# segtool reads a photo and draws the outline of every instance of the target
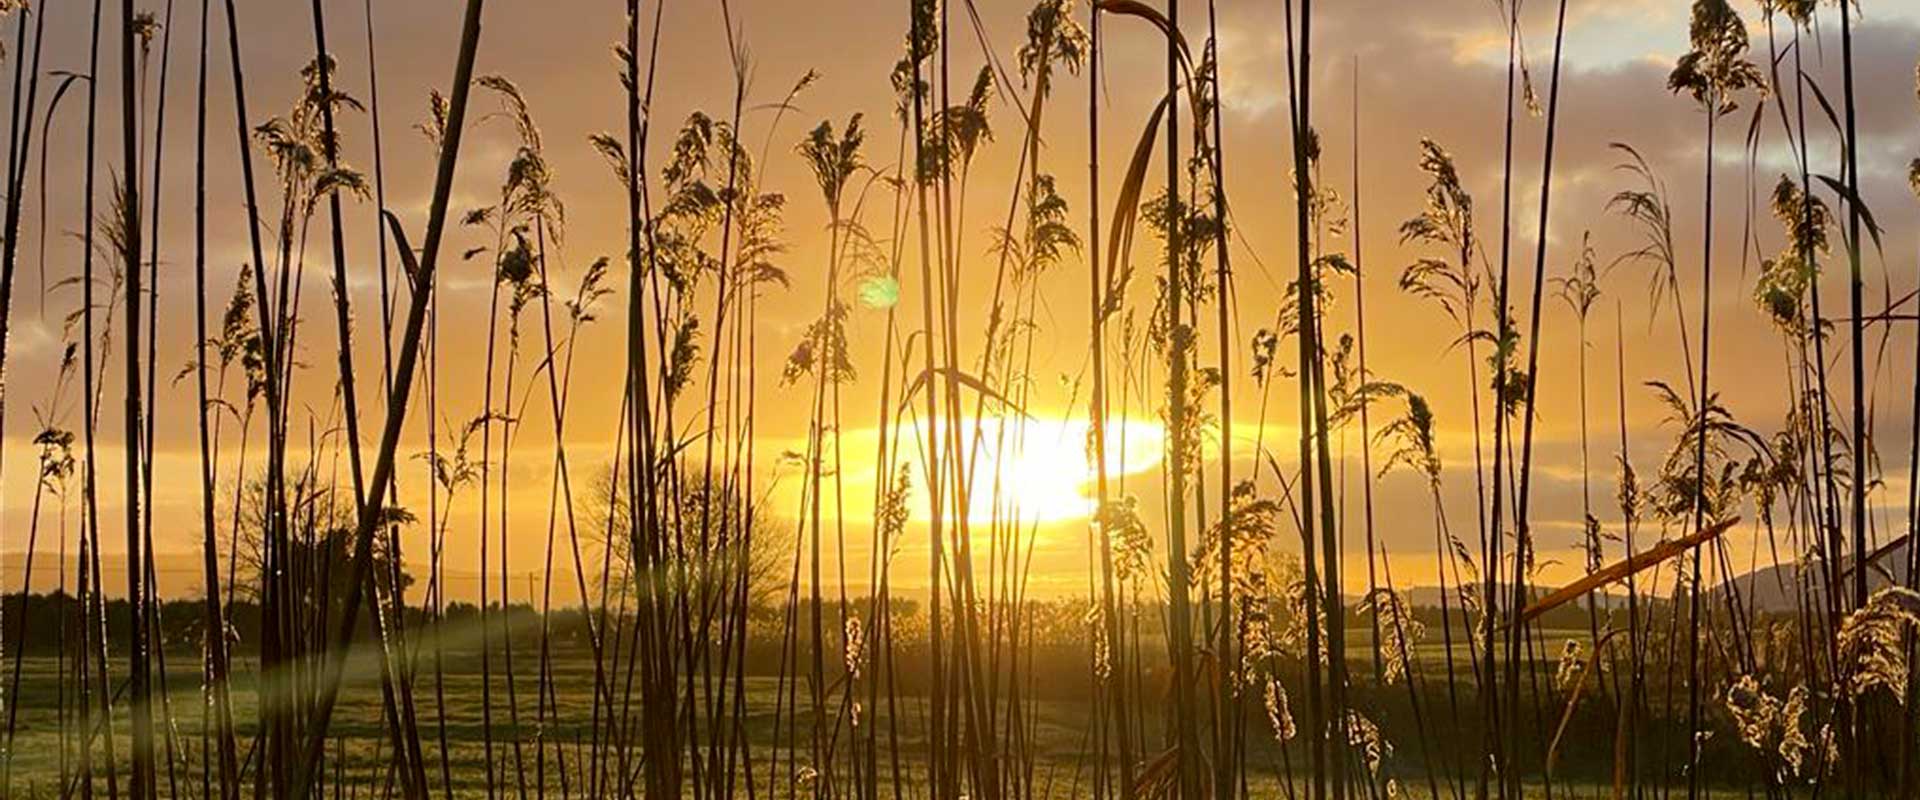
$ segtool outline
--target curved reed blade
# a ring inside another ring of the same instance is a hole
[[[1134,231],[1138,218],[1147,170],[1150,164],[1162,117],[1170,106],[1173,97],[1169,94],[1159,102],[1152,113],[1129,161],[1128,168],[1115,201],[1115,211],[1110,225],[1107,303],[1113,303],[1121,286],[1114,283],[1129,262]]]

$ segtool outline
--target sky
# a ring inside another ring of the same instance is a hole
[[[1430,398],[1439,424],[1444,500],[1456,522],[1472,519],[1474,446],[1467,362],[1455,325],[1434,305],[1398,290],[1400,271],[1430,251],[1399,241],[1398,225],[1422,209],[1419,141],[1429,137],[1455,156],[1489,248],[1500,242],[1507,40],[1497,4],[1480,0],[1358,0],[1315,7],[1312,117],[1324,145],[1322,182],[1363,200],[1353,233],[1331,245],[1360,255],[1372,371]],[[818,122],[865,114],[869,166],[894,169],[899,131],[887,74],[903,52],[907,3],[673,0],[663,10],[650,157],[657,163],[679,123],[698,110],[723,117],[733,104],[726,18],[749,60],[744,139],[766,142],[763,185],[787,194],[783,264],[794,284],[763,296],[756,324],[762,392],[755,423],[761,453],[804,449],[808,407],[771,379],[823,303],[828,211],[792,146]],[[1606,208],[1613,193],[1634,186],[1613,143],[1628,143],[1647,158],[1670,192],[1685,313],[1699,316],[1706,119],[1692,102],[1665,90],[1666,75],[1686,44],[1685,0],[1569,0],[1550,220],[1538,227],[1544,120],[1521,113],[1514,130],[1510,214],[1516,298],[1529,297],[1534,248],[1544,235],[1548,277],[1566,275],[1588,242],[1603,265],[1640,246],[1636,229]],[[1648,266],[1624,260],[1610,271],[1587,329],[1551,295],[1543,309],[1533,525],[1550,582],[1576,574],[1582,509],[1581,354],[1586,355],[1593,513],[1611,527],[1618,418],[1624,418],[1636,468],[1650,473],[1673,436],[1646,381],[1686,382],[1671,303],[1650,303]],[[1228,2],[1217,9],[1227,191],[1233,210],[1235,420],[1225,427],[1248,475],[1257,443],[1288,464],[1297,436],[1289,385],[1264,398],[1247,378],[1249,340],[1271,322],[1295,265],[1282,5]],[[624,32],[623,3],[496,1],[487,5],[476,70],[517,83],[540,126],[567,220],[553,263],[555,294],[568,297],[593,258],[621,253],[626,238],[624,195],[586,137],[626,125],[613,45]],[[15,585],[33,527],[35,436],[45,421],[78,428],[77,390],[52,396],[67,315],[79,306],[87,84],[77,82],[39,131],[28,199],[7,355],[0,577]],[[154,534],[165,594],[194,595],[200,507],[192,380],[167,380],[191,361],[194,89],[200,3],[147,3],[164,24],[146,65],[148,117],[166,120],[142,146],[161,149]],[[345,160],[371,172],[373,116],[379,115],[386,203],[418,239],[432,184],[433,146],[413,128],[426,114],[428,90],[450,81],[462,3],[329,3],[328,34],[340,66],[334,84],[368,106],[340,118]],[[1089,495],[1085,442],[1086,258],[1074,254],[1038,280],[1030,433],[1005,467],[1040,518],[1032,530],[1035,592],[1067,596],[1086,587]],[[1750,298],[1758,262],[1782,246],[1765,194],[1794,161],[1775,109],[1761,119],[1752,167],[1743,152],[1752,98],[1720,124],[1714,176],[1713,382],[1736,417],[1763,433],[1778,429],[1786,405],[1786,349]],[[1866,2],[1854,30],[1862,195],[1884,233],[1862,261],[1871,309],[1914,288],[1920,232],[1904,171],[1920,150],[1914,64],[1920,56],[1920,7]],[[1161,92],[1163,44],[1141,19],[1105,18],[1106,69],[1095,87],[1084,73],[1056,81],[1041,132],[1043,158],[1084,237],[1089,202],[1088,92],[1099,98],[1103,218],[1134,141]],[[455,231],[441,260],[440,432],[480,413],[490,268],[454,257],[485,235]],[[209,302],[218,308],[247,257],[229,59],[220,35],[209,61]],[[289,108],[313,48],[310,8],[292,0],[238,3],[250,125]],[[624,300],[582,335],[566,434],[576,484],[604,472],[618,422]],[[857,368],[843,444],[850,584],[865,582],[883,313],[858,307],[849,322]],[[1022,136],[1020,114],[1002,97],[990,111],[997,136],[974,165],[962,230],[964,316],[981,329],[993,268],[989,230],[1006,212]],[[551,416],[536,393],[520,418],[508,472],[508,557],[516,574],[542,563],[553,471]],[[323,222],[316,222],[307,248],[294,440],[325,436],[332,425],[333,331]],[[1886,479],[1875,497],[1886,513],[1905,498],[1914,332],[1905,324],[1874,344],[1875,424]],[[1377,534],[1403,584],[1431,582],[1432,513],[1422,480],[1403,471],[1376,480]],[[490,202],[515,151],[514,131],[492,96],[479,93],[452,195],[455,212]],[[1025,3],[977,0],[978,31],[956,7],[950,56],[955,85],[969,84],[988,51],[1010,67],[1025,32]],[[359,364],[379,365],[375,203],[348,201],[345,227]],[[87,71],[89,6],[74,0],[46,0],[45,74]],[[1135,393],[1127,435],[1140,445],[1111,465],[1149,509],[1159,508],[1156,410]],[[106,402],[100,423],[102,543],[111,556],[121,540],[119,403]],[[447,557],[456,596],[478,575],[478,501],[471,491],[450,506]],[[1520,15],[1529,74],[1544,97],[1552,63],[1554,3],[1535,0]],[[424,516],[427,413],[413,410],[403,443],[402,504]],[[1839,98],[1839,17],[1825,6],[1802,67]],[[100,83],[98,179],[121,173],[118,79]],[[761,481],[778,524],[795,525],[799,477],[763,458]],[[1359,544],[1360,435],[1338,439],[1351,548]],[[924,504],[902,546],[900,585],[925,584]],[[1818,132],[1808,140],[1816,172],[1838,174],[1838,138]],[[1753,2],[1737,2],[1764,68],[1770,36]],[[57,552],[60,498],[48,497],[36,548]],[[1354,287],[1336,286],[1331,328],[1352,330]],[[1205,36],[1206,5],[1183,3],[1182,27],[1196,44]],[[809,70],[819,75],[784,114],[773,108]],[[1157,267],[1156,244],[1143,236],[1132,259],[1146,273]],[[1153,301],[1144,278],[1127,300],[1146,314]],[[228,427],[221,458],[237,464],[241,438]],[[118,77],[117,47],[105,47],[100,74]],[[1844,276],[1830,269],[1822,287],[1843,298]],[[885,236],[886,197],[866,213]],[[424,552],[425,529],[408,530],[407,551]],[[908,277],[901,294],[914,308],[921,287]],[[1793,38],[1784,27],[1771,35],[1779,53]],[[1758,553],[1744,527],[1735,552]],[[110,370],[106,397],[122,391]]]

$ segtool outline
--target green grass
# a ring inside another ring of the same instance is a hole
[[[535,742],[545,742],[547,792],[581,794],[578,767],[590,736],[592,661],[583,654],[556,655],[552,688],[557,708],[544,728],[535,723],[536,662],[532,655],[516,653],[521,722],[517,729],[508,721],[505,680],[497,657],[494,663],[494,766],[498,788],[516,787],[512,741],[520,740],[530,797],[535,789]],[[348,796],[385,796],[391,762],[377,671],[354,669],[350,673],[333,720],[327,779]],[[12,797],[55,797],[63,751],[55,708],[63,683],[55,658],[27,657],[18,696],[18,731],[12,754]],[[1088,705],[1079,697],[1035,700],[1027,752],[1032,795],[1043,798],[1089,797]],[[482,719],[482,683],[477,652],[451,652],[443,659],[447,754],[453,798],[486,797],[487,757]],[[189,653],[170,653],[166,683],[172,708],[175,767],[170,778],[181,796],[200,797],[202,774],[202,704],[198,666]],[[1405,687],[1359,689],[1355,696],[1361,708],[1372,707],[1394,749],[1383,768],[1408,798],[1427,796],[1421,745],[1405,717]],[[765,675],[747,677],[747,732],[752,743],[756,784],[764,788],[770,774],[781,775],[770,796],[786,797],[786,750],[775,739],[774,721],[779,679]],[[1280,751],[1273,746],[1267,721],[1254,709],[1246,722],[1250,748],[1248,781],[1255,797],[1284,797]],[[441,797],[439,715],[430,653],[422,653],[414,686],[429,782]],[[916,694],[896,697],[903,783],[918,787],[916,774],[924,763],[925,698]],[[236,662],[232,693],[243,761],[249,757],[257,721],[256,663]],[[1419,647],[1420,672],[1434,682],[1445,668],[1440,645],[1430,642]],[[1371,683],[1366,640],[1349,644],[1355,683]],[[116,705],[115,740],[124,777],[130,733],[124,705]],[[1555,797],[1606,797],[1610,787],[1573,783],[1556,787]],[[1560,642],[1581,632],[1557,631],[1548,634],[1549,653],[1557,655]],[[70,738],[63,746],[68,770],[77,770],[77,743]],[[1437,681],[1424,687],[1431,714],[1439,713]],[[885,708],[865,711],[864,725],[886,725]],[[1143,722],[1152,743],[1165,722],[1150,714]],[[881,750],[881,785],[891,786],[890,754]],[[125,662],[113,663],[116,693],[124,691]],[[1304,752],[1290,754],[1297,781],[1304,771]],[[808,730],[798,735],[800,765],[806,765]],[[96,748],[96,789],[107,786]],[[162,794],[168,794],[169,772],[161,769]],[[779,770],[770,771],[768,759],[780,758]],[[1057,662],[1047,669],[1081,669]],[[1295,715],[1303,713],[1302,700],[1294,699]]]

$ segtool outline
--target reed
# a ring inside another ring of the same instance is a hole
[[[1009,41],[1003,7],[913,0],[897,7],[891,117],[839,104],[877,77],[808,70],[770,92],[756,83],[773,13],[729,0],[692,10],[628,0],[605,92],[625,126],[579,139],[537,125],[581,110],[481,66],[535,39],[532,29],[479,50],[485,4],[466,3],[451,84],[428,94],[425,141],[435,174],[421,214],[385,173],[423,143],[387,140],[380,93],[392,89],[390,10],[363,3],[365,42],[339,47],[342,6],[315,2],[283,114],[258,116],[246,104],[283,85],[246,72],[263,54],[230,0],[175,19],[171,2],[11,7],[8,148],[0,213],[0,367],[39,376],[42,330],[58,330],[60,359],[29,392],[35,473],[21,525],[20,593],[2,605],[0,791],[30,797],[555,797],[1097,798],[1688,797],[1905,796],[1915,741],[1915,488],[1889,485],[1889,463],[1920,447],[1882,387],[1907,385],[1910,308],[1875,212],[1879,22],[1804,0],[1765,3],[1753,29],[1723,0],[1692,2],[1688,42],[1665,87],[1701,112],[1701,183],[1667,186],[1668,145],[1598,147],[1572,131],[1596,78],[1573,60],[1592,34],[1573,4],[1501,2],[1483,23],[1504,95],[1466,130],[1501,133],[1456,155],[1429,137],[1400,164],[1379,161],[1378,128],[1399,62],[1348,9],[1288,0],[1274,41],[1286,74],[1257,74],[1244,57],[1246,10],[1210,3],[1036,0]],[[194,45],[191,252],[175,204],[186,145],[171,140],[175,23]],[[86,72],[43,72],[42,31],[91,11]],[[1728,210],[1726,122],[1744,109],[1745,207]],[[1284,159],[1283,213],[1244,202],[1263,154]],[[120,112],[101,112],[102,24],[118,24]],[[170,534],[199,548],[185,593],[167,583]],[[233,164],[209,145],[207,121],[231,91]],[[62,101],[85,85],[85,136],[53,127]],[[196,477],[172,475],[178,424],[191,424]],[[1348,79],[1349,124],[1327,131],[1325,92]],[[46,226],[76,192],[75,253]],[[1367,284],[1381,260],[1401,259],[1396,299]],[[687,68],[722,76],[715,98],[688,96]],[[1731,225],[1751,306],[1732,305]],[[224,9],[228,88],[209,79]],[[1381,242],[1372,215],[1399,207],[1398,241]],[[1569,209],[1608,210],[1572,241]],[[608,171],[573,183],[580,146]],[[1571,312],[1565,334],[1547,321],[1549,291]],[[41,320],[25,299],[37,245]],[[0,420],[24,384],[0,380]],[[1084,127],[1049,106],[1086,102]],[[68,188],[55,156],[85,162]],[[1586,350],[1612,348],[1612,376]],[[248,237],[224,267],[221,241]]]

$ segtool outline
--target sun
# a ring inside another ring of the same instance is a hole
[[[972,479],[968,507],[968,521],[978,526],[996,521],[1026,524],[1067,522],[1090,517],[1096,511],[1097,479],[1089,444],[1090,422],[1083,418],[1005,418],[984,419],[977,427],[968,423],[961,432],[975,441],[969,466]],[[1159,425],[1134,421],[1108,425],[1107,471],[1110,479],[1154,468],[1161,460],[1164,437]]]

